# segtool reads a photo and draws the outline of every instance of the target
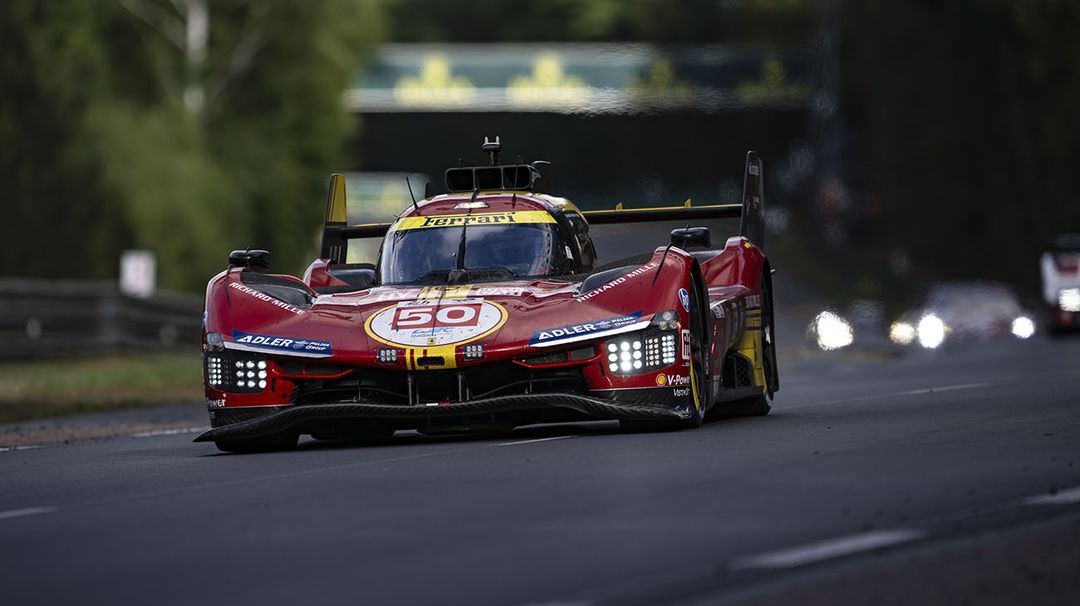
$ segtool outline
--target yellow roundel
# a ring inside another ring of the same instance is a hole
[[[666,385],[667,384],[667,380],[665,375],[663,374],[658,374],[656,377],[656,384],[661,387]]]

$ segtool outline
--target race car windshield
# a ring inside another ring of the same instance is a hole
[[[474,282],[526,277],[540,277],[554,275],[564,263],[566,258],[553,224],[543,223],[513,225],[473,225],[392,231],[385,240],[380,262],[381,281],[385,284],[444,283],[452,271],[458,268],[457,257],[463,229],[467,229],[463,268],[467,273],[467,279]]]

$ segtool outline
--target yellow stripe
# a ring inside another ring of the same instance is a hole
[[[453,286],[445,287],[439,286],[422,288],[416,300],[435,300],[440,298],[447,299],[455,299],[468,298],[473,285],[461,285],[459,286]]]
[[[506,212],[482,213],[424,216],[411,216],[400,219],[391,227],[391,231],[397,231],[428,228],[449,227],[464,225],[474,226],[495,225],[504,225],[522,223],[555,223],[554,218],[546,211],[510,211]]]
[[[680,206],[653,207],[641,208],[624,208],[622,203],[618,203],[614,210],[630,213],[644,211],[674,210],[687,208],[704,209],[731,208],[741,208],[741,204],[728,204],[697,206],[692,206],[689,199]],[[582,214],[587,217],[591,214],[610,211],[604,210],[597,210],[595,211],[583,211]]]
[[[406,348],[406,364],[408,370],[449,369],[456,368],[456,359],[455,357],[457,344],[451,344],[440,346],[425,346],[410,348]],[[444,362],[442,365],[420,366],[416,364],[416,360],[423,357],[437,357],[442,356]]]

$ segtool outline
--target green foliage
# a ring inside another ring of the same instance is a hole
[[[160,283],[167,287],[197,290],[222,266],[228,249],[257,245],[272,250],[277,270],[296,272],[314,249],[327,173],[343,169],[343,145],[356,125],[341,106],[341,95],[382,30],[382,3],[369,0],[269,0],[265,2],[209,1],[205,53],[193,53],[185,35],[190,16],[183,8],[199,1],[131,0],[108,2],[11,0],[0,4],[0,190],[4,218],[20,226],[18,235],[3,240],[0,274],[79,277],[115,275],[119,250],[145,247],[158,254]]]

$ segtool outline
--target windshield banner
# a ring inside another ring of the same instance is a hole
[[[405,217],[399,220],[391,227],[390,231],[398,231],[415,229],[464,226],[504,225],[526,223],[555,223],[554,219],[547,211],[508,211],[501,212]]]

